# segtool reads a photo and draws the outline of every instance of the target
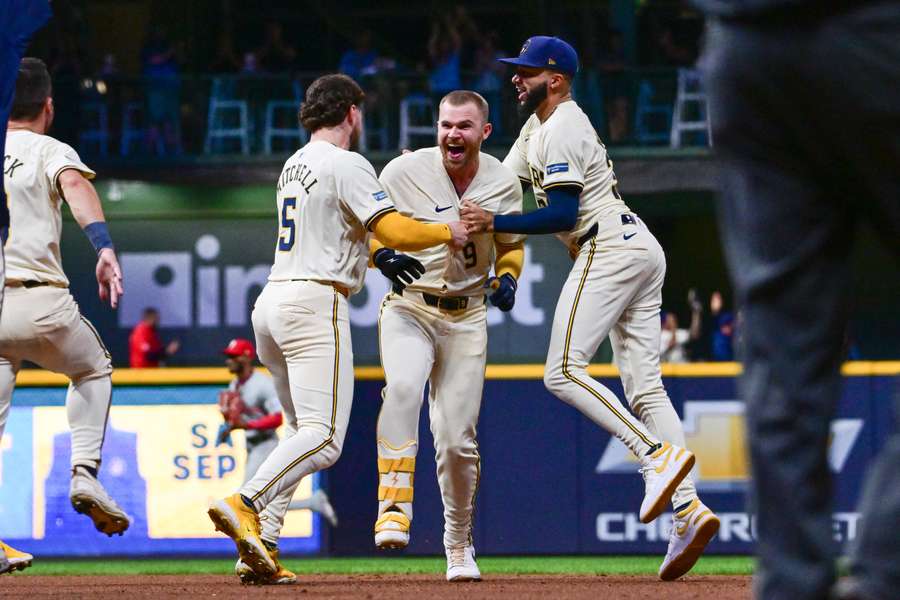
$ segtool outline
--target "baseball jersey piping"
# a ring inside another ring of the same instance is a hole
[[[332,323],[334,334],[334,343],[335,353],[333,373],[333,389],[332,412],[329,434],[323,442],[316,447],[302,455],[293,461],[273,478],[271,481],[252,497],[251,501],[256,502],[260,496],[264,494],[288,472],[301,462],[319,452],[330,444],[334,438],[337,407],[339,373],[340,363],[339,357],[340,353],[339,330],[337,325],[338,305],[338,294],[335,290],[333,293],[333,312]]]
[[[86,324],[91,331],[93,335],[104,352],[106,358],[111,360],[111,355],[102,340],[99,334],[90,321],[83,316],[79,314],[79,316],[83,323]]]
[[[364,225],[367,230],[371,230],[370,227],[376,219],[387,214],[391,212],[397,212],[394,206],[385,207],[374,214],[368,219]]]
[[[566,335],[562,369],[564,377],[587,391],[599,400],[636,435],[646,444],[651,447],[655,445],[626,419],[616,409],[610,402],[590,386],[580,380],[570,373],[568,364],[571,338],[576,311],[596,249],[596,239],[590,239],[591,246],[586,265],[584,269],[570,314]]]

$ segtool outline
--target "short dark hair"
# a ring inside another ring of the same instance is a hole
[[[354,80],[344,74],[332,74],[320,77],[313,82],[306,92],[305,101],[301,107],[299,115],[300,121],[304,128],[312,133],[324,127],[333,127],[339,125],[345,118],[352,105],[360,106],[366,95]]]
[[[483,117],[483,121],[487,124],[489,117],[489,107],[488,103],[483,96],[476,92],[467,90],[455,90],[445,95],[441,100],[439,106],[445,103],[455,106],[461,106],[470,103],[474,104],[478,109]]]
[[[40,115],[47,98],[51,96],[52,90],[51,79],[45,63],[38,58],[24,57],[20,63],[16,83],[14,98],[9,119],[29,121]]]

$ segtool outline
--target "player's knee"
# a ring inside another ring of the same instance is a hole
[[[443,461],[452,463],[469,461],[477,458],[477,446],[473,437],[462,435],[454,435],[441,442],[441,447],[436,452],[443,457]]]
[[[410,379],[400,378],[393,378],[386,386],[384,398],[386,407],[395,407],[401,410],[408,408],[418,411],[418,407],[422,401],[423,387],[420,383]]]
[[[95,380],[110,379],[112,372],[112,364],[108,357],[98,361],[89,369],[80,372],[69,374],[69,377],[74,384]]]
[[[571,383],[563,369],[561,364],[548,364],[545,369],[543,381],[546,389],[555,395],[559,396],[565,393],[566,389]]]
[[[340,457],[342,452],[342,443],[336,436],[332,436],[323,441],[325,444],[319,454],[320,469],[328,468],[335,464]]]

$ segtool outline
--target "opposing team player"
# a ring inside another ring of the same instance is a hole
[[[424,224],[398,214],[368,160],[349,150],[358,141],[362,123],[360,106],[365,94],[353,80],[343,75],[326,75],[316,80],[308,90],[299,118],[311,135],[311,141],[288,159],[277,183],[278,234],[272,271],[251,315],[260,359],[272,373],[281,400],[286,419],[296,424],[296,433],[281,440],[253,477],[236,494],[213,503],[208,513],[217,528],[235,541],[241,560],[261,579],[278,578],[282,568],[260,537],[260,513],[269,518],[274,507],[283,506],[303,477],[332,465],[340,455],[351,409],[354,379],[347,296],[361,289],[367,265],[369,231],[386,246],[403,251],[447,244],[458,250],[469,240],[462,222]]]
[[[100,298],[115,308],[123,291],[122,276],[97,193],[89,180],[96,174],[82,162],[73,148],[46,135],[54,116],[50,74],[42,61],[27,57],[20,63],[6,139],[6,166],[4,182],[8,198],[10,217],[9,237],[6,244],[6,273],[4,306],[0,318],[0,438],[8,415],[17,371],[24,359],[71,378],[66,398],[67,415],[71,429],[71,458],[72,472],[70,499],[76,511],[90,517],[98,530],[109,535],[122,533],[130,526],[130,519],[107,493],[97,478],[111,397],[111,358],[93,326],[83,317],[69,291],[60,256],[61,205],[64,200],[98,253],[96,272]],[[12,555],[18,567],[27,566],[33,557],[19,551]]]
[[[451,581],[480,580],[471,534],[473,506],[480,472],[480,458],[475,437],[482,394],[487,338],[485,287],[493,265],[496,275],[488,286],[497,286],[490,299],[500,310],[511,310],[523,258],[523,235],[496,233],[475,235],[459,253],[440,247],[402,255],[373,241],[373,263],[395,282],[382,304],[379,322],[381,358],[387,380],[377,427],[378,466],[380,475],[378,516],[375,526],[375,544],[382,548],[402,548],[408,544],[412,510],[414,469],[418,447],[418,421],[426,382],[430,382],[429,407],[436,452],[437,472],[444,506],[447,579]],[[520,214],[523,194],[517,177],[494,157],[480,152],[481,145],[491,132],[487,102],[475,92],[455,90],[443,98],[439,106],[437,146],[396,157],[384,169],[379,179],[401,213],[423,221],[446,222],[457,220],[462,197],[495,214]]]
[[[272,378],[255,369],[256,351],[249,340],[237,338],[230,341],[223,351],[228,369],[234,376],[227,389],[219,394],[219,405],[225,420],[217,437],[217,446],[230,440],[230,433],[238,428],[244,430],[247,455],[245,466],[244,483],[251,479],[265,459],[278,444],[277,430],[283,423],[282,408]],[[269,511],[272,517],[261,524],[261,538],[277,556],[277,546],[286,510],[308,509],[321,514],[335,527],[337,523],[336,514],[325,491],[319,488],[307,499],[292,502],[288,497],[277,500],[291,502],[287,507]],[[235,572],[243,583],[268,583],[258,581],[249,566],[238,560],[235,566]],[[293,583],[297,577],[285,568],[280,580],[272,583]],[[296,424],[290,420],[284,424],[289,436],[296,432]]]
[[[526,183],[532,185],[539,209],[521,216],[496,216],[468,202],[461,213],[471,231],[557,233],[576,261],[564,285],[555,312],[544,378],[546,388],[613,434],[638,457],[645,480],[645,496],[640,509],[640,521],[647,523],[658,517],[671,497],[675,511],[668,551],[658,573],[663,580],[677,579],[691,568],[719,527],[719,519],[700,501],[692,481],[687,476],[695,460],[686,448],[682,426],[662,384],[659,357],[661,291],[665,274],[665,256],[659,243],[641,220],[621,201],[610,159],[586,115],[570,97],[571,80],[578,68],[577,54],[571,46],[559,38],[536,36],[525,42],[518,57],[501,60],[517,67],[513,80],[522,112],[531,114],[504,162]],[[628,403],[640,421],[625,408],[612,391],[588,375],[587,366],[602,341],[609,335]]]

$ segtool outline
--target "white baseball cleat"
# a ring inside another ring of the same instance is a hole
[[[685,476],[689,473],[695,462],[695,457],[693,453],[683,448],[666,442],[651,455],[640,471],[645,480],[645,495],[640,508],[640,522],[649,523],[659,516],[666,508],[675,490]]]
[[[445,547],[445,551],[447,559],[447,564],[446,577],[447,581],[456,582],[481,581],[481,574],[476,562],[474,548],[471,544],[466,546],[459,546]]]
[[[333,527],[338,527],[338,518],[326,492],[319,488],[310,498],[310,506],[312,510],[321,514],[329,523]]]
[[[0,574],[24,569],[32,565],[33,556],[28,553],[17,550],[0,541]]]
[[[409,542],[410,519],[403,513],[396,510],[388,510],[377,519],[375,526],[375,545],[380,549],[401,549],[406,547]]]
[[[131,519],[108,494],[100,482],[83,468],[74,467],[70,487],[70,500],[76,512],[87,515],[94,523],[97,530],[110,536],[117,534],[121,535],[127,530],[131,523]]]
[[[714,537],[720,527],[720,520],[712,511],[696,498],[685,509],[677,513],[673,517],[667,554],[659,570],[659,578],[665,581],[671,581],[677,579],[687,573],[694,565],[702,554],[709,541]]]

